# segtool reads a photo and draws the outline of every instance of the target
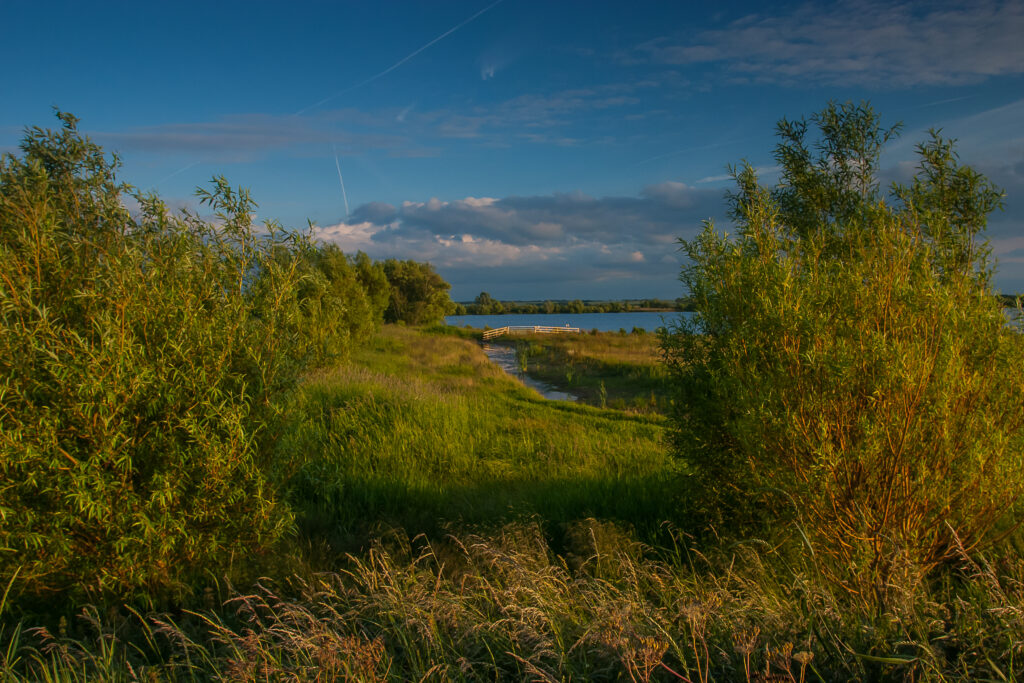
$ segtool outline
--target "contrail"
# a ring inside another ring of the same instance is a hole
[[[335,93],[323,99],[296,112],[295,115],[300,115],[314,108],[318,107],[343,94],[366,85],[388,74],[419,54],[466,25],[505,0],[494,0],[496,1],[482,9],[403,58],[386,69],[356,84]]]
[[[158,181],[151,186],[151,189],[161,184],[183,172],[192,168],[201,162],[196,161],[185,166],[177,170]]]
[[[346,216],[346,220],[349,216],[349,206],[347,196],[338,158],[336,147],[334,149],[335,163],[342,192],[345,206]]]
[[[967,95],[969,96],[955,97],[957,98],[946,99],[928,103],[920,106],[917,108],[924,108],[931,107],[943,104],[951,103],[964,100],[973,98],[979,95]]]

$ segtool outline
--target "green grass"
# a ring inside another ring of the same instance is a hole
[[[536,515],[553,526],[588,517],[611,519],[651,529],[679,514],[681,463],[666,456],[662,418],[545,400],[491,364],[476,343],[451,336],[426,335],[411,329],[388,326],[376,341],[356,354],[353,364],[311,375],[294,405],[295,423],[281,447],[300,456],[303,462],[292,482],[290,499],[299,511],[305,532],[344,550],[367,540],[378,523],[392,524],[413,533],[437,531],[443,523],[495,524]]]

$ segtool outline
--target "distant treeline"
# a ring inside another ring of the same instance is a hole
[[[481,292],[473,302],[460,302],[455,304],[455,315],[482,315],[560,313],[608,313],[654,311],[690,311],[692,303],[688,297],[681,297],[674,300],[657,299],[599,300],[582,300],[502,301],[495,299],[487,292]]]
[[[658,299],[592,300],[499,301],[486,292],[482,292],[471,302],[454,302],[454,315],[483,315],[561,313],[614,313],[625,312],[670,311],[690,312],[694,310],[692,298],[688,297],[680,297],[673,300]],[[1021,294],[998,294],[997,297],[1004,307],[1016,307]]]

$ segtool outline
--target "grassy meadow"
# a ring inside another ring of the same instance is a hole
[[[379,336],[355,352],[352,363],[310,374],[294,402],[294,423],[282,445],[287,451],[310,456],[294,479],[291,495],[302,514],[299,521],[323,530],[324,537],[346,552],[350,542],[366,539],[377,524],[386,523],[415,533],[436,532],[443,523],[492,524],[535,516],[554,526],[589,517],[621,521],[655,533],[660,522],[677,514],[683,464],[667,455],[663,438],[664,418],[545,400],[489,362],[476,342],[461,338],[387,325]]]

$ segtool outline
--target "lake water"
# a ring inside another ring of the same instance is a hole
[[[544,314],[467,315],[461,316],[449,316],[445,318],[446,324],[459,327],[468,326],[481,329],[485,327],[494,328],[521,325],[534,326],[577,327],[584,331],[595,329],[602,331],[618,331],[623,328],[629,333],[634,327],[652,332],[668,323],[678,320],[682,316],[690,316],[690,313],[670,312],[624,312],[622,313]]]

